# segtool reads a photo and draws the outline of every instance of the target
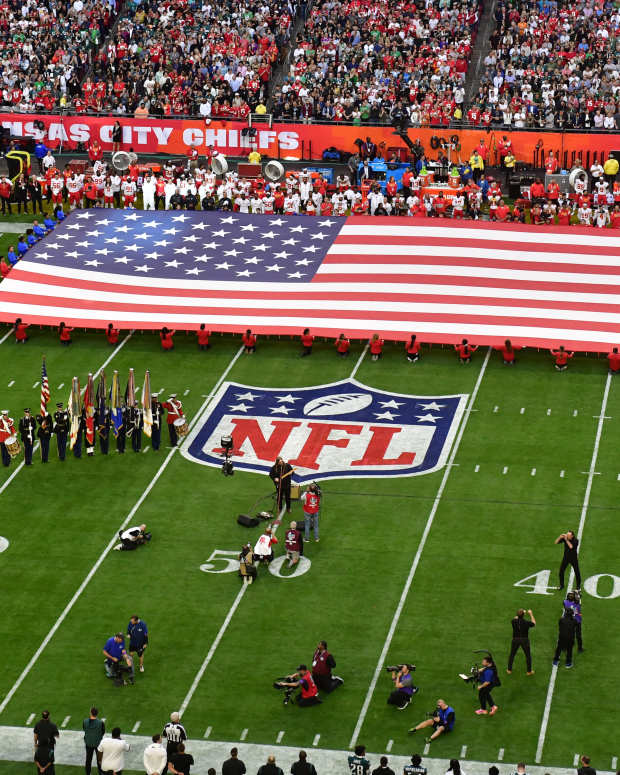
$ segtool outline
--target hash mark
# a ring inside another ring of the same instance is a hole
[[[136,733],[140,727],[141,723],[141,721],[137,721],[134,725],[132,729],[132,733]]]
[[[35,717],[35,713],[31,713],[28,718],[26,722],[26,725],[30,725],[33,721]]]
[[[11,380],[8,384],[8,386],[9,388],[13,386],[15,384],[15,380]]]
[[[476,465],[474,471],[475,473],[479,472],[480,468],[480,466],[478,465]]]
[[[318,732],[314,737],[312,745],[315,746],[317,746],[320,739],[320,735]]]
[[[613,770],[617,770],[618,759],[617,757],[613,757],[612,760],[611,769]]]
[[[245,740],[249,731],[248,728],[244,728],[241,733],[240,738],[241,741]]]
[[[547,416],[551,415],[551,410],[549,407],[547,410]]]
[[[504,466],[502,473],[505,475],[508,471],[508,467],[506,466]]]
[[[430,745],[431,744],[427,743],[424,748],[423,753],[424,756],[428,755],[428,754],[430,750]]]
[[[531,471],[531,476],[535,476],[536,474],[536,468],[533,468]]]
[[[210,735],[212,731],[212,726],[208,726],[203,736],[204,738],[208,738]]]
[[[65,728],[68,724],[70,720],[71,716],[66,716],[63,721],[61,725],[61,728]]]
[[[521,407],[520,412],[520,413],[522,416],[525,412],[525,408],[523,407]]]
[[[500,762],[501,761],[503,760],[505,751],[504,748],[500,748],[498,754],[497,758]]]
[[[63,388],[64,386],[64,382],[60,384],[57,389],[59,390]]]
[[[386,752],[391,752],[393,744],[393,739],[389,739],[387,744],[386,747]]]
[[[38,387],[40,383],[38,382],[40,381],[38,381],[34,383],[33,388],[34,389]]]
[[[499,408],[497,405],[496,405],[493,410],[494,413],[497,413]]]
[[[184,391],[183,395],[186,396],[189,394],[190,390],[189,388]]]
[[[460,758],[465,758],[467,753],[467,745],[463,745],[461,749]]]
[[[284,730],[280,730],[278,733],[276,740],[276,743],[279,744],[283,738],[285,734],[285,732]]]
[[[563,478],[564,478],[565,474],[565,472],[563,469],[560,473],[560,477]],[[620,475],[619,473],[619,477],[620,479]]]
[[[620,482],[620,472],[617,477],[617,481],[618,479]]]
[[[573,413],[573,417],[576,417],[578,414],[578,410],[574,410]]]
[[[579,755],[577,752],[574,756],[573,765],[575,767],[578,765],[579,761]]]
[[[150,448],[150,446],[148,445],[141,451],[144,453],[146,453]]]

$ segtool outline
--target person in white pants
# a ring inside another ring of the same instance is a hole
[[[172,197],[176,192],[177,188],[175,183],[172,181],[168,181],[165,186],[164,192],[165,194],[165,210],[170,210],[170,202]]]
[[[144,210],[155,210],[155,179],[148,173],[144,178],[142,186],[143,202]]]

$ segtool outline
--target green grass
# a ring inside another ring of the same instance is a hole
[[[457,758],[465,744],[468,758],[492,762],[503,747],[506,761],[534,760],[560,610],[560,594],[533,596],[514,582],[548,568],[554,585],[561,552],[552,543],[559,533],[579,523],[606,376],[604,361],[576,356],[566,373],[555,373],[547,354],[526,349],[514,370],[505,368],[496,354],[491,358],[442,496],[386,660],[415,660],[421,692],[404,714],[386,705],[391,681],[382,671],[359,737],[369,750],[382,751],[392,738],[394,755],[412,752],[406,729],[443,697],[457,708],[457,727],[450,737],[435,743],[430,755]],[[428,475],[396,479],[348,479],[326,482],[320,544],[308,543],[309,573],[294,579],[277,579],[265,571],[242,600],[183,716],[190,735],[199,738],[212,725],[211,739],[235,741],[247,726],[247,742],[273,743],[279,730],[286,730],[285,744],[309,747],[318,732],[321,748],[347,748],[407,577],[446,469]],[[131,520],[146,523],[155,535],[150,545],[132,555],[112,552],[103,562],[1,715],[0,723],[23,726],[28,716],[49,705],[56,720],[71,715],[69,728],[78,729],[89,705],[95,701],[109,721],[129,730],[138,719],[145,735],[161,727],[171,709],[181,705],[240,588],[236,573],[208,574],[199,570],[213,550],[235,551],[255,533],[236,525],[236,516],[272,490],[266,477],[239,472],[227,479],[216,469],[197,465],[176,453]],[[59,461],[52,450],[50,465],[21,470],[5,491],[1,532],[11,543],[0,559],[5,631],[16,636],[0,638],[1,702],[106,545],[152,481],[168,451]],[[585,593],[584,653],[573,670],[558,673],[542,764],[570,766],[575,752],[589,752],[598,768],[608,769],[617,738],[614,715],[599,709],[613,707],[620,670],[617,647],[619,598],[599,599]],[[0,346],[0,402],[19,417],[23,406],[38,406],[41,355],[46,354],[53,402],[66,399],[71,376],[96,370],[112,352],[101,335],[77,333],[72,348],[61,349],[54,333],[34,328],[28,344],[20,348],[10,339]],[[155,389],[176,390],[191,418],[196,413],[239,348],[238,338],[216,337],[209,353],[198,353],[193,337],[177,336],[173,353],[161,353],[157,336],[135,333],[105,371],[119,370],[124,384],[129,366],[135,367],[137,385],[149,367]],[[618,386],[612,383],[604,425],[583,540],[583,578],[617,569],[618,463],[616,431],[620,408]],[[364,359],[356,376],[363,384],[401,393],[436,395],[473,392],[484,357],[482,350],[470,366],[460,367],[451,350],[434,347],[414,367],[405,361],[401,347],[388,346],[381,362]],[[227,378],[251,386],[294,387],[346,379],[363,348],[358,343],[348,360],[337,359],[330,343],[319,344],[311,358],[299,359],[297,342],[262,339],[256,356],[239,358]],[[310,659],[317,639],[327,639],[346,684],[319,707],[304,711],[284,706],[271,685],[275,677]],[[100,649],[108,635],[125,625],[135,611],[147,621],[152,634],[145,675],[138,675],[136,687],[118,690],[103,678]],[[456,677],[483,647],[495,653],[503,685],[496,693],[500,711],[494,719],[474,716],[475,694]],[[521,654],[511,677],[505,674],[511,618],[520,606],[533,609],[539,625],[532,633],[535,676],[527,678]],[[602,579],[598,594],[610,594],[611,581]],[[0,487],[10,472],[0,472]]]

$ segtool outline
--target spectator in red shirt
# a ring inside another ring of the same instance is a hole
[[[314,336],[310,332],[310,328],[305,328],[301,336],[301,342],[303,349],[301,355],[303,357],[311,355],[313,346]]]
[[[200,328],[197,332],[197,341],[199,349],[202,351],[209,350],[211,346],[209,342],[210,335],[210,331],[206,330],[205,324],[204,323],[200,325]]]
[[[419,359],[420,343],[418,342],[415,334],[413,334],[408,342],[405,343],[406,355],[408,361],[414,363]]]
[[[119,334],[119,330],[114,328],[113,324],[110,322],[106,330],[106,339],[110,345],[116,345],[118,342]]]
[[[545,189],[544,185],[541,179],[536,179],[534,183],[531,184],[530,191],[530,195],[532,202],[536,202],[536,200],[544,200],[546,196]]]
[[[555,157],[553,151],[549,151],[548,157],[545,161],[545,168],[546,174],[554,174],[558,171],[559,167],[558,161]]]
[[[500,199],[499,205],[497,206],[495,215],[499,222],[505,222],[510,220],[510,208],[505,204],[503,199]]]
[[[171,351],[174,347],[173,337],[175,333],[175,330],[170,330],[166,327],[163,327],[160,333],[161,346],[164,351]]]
[[[11,267],[3,260],[1,260],[0,263],[0,275],[3,279],[7,277],[10,271]]]
[[[469,344],[467,339],[463,339],[460,344],[455,345],[455,349],[459,357],[460,364],[466,364],[471,362],[471,357],[473,353],[478,349],[478,346]]]
[[[382,352],[384,341],[379,336],[376,332],[372,337],[369,343],[371,355],[371,360],[376,361],[382,357]]]
[[[338,339],[336,340],[335,345],[337,352],[340,357],[344,357],[348,356],[350,347],[350,341],[346,338],[344,333],[341,333]]]
[[[251,354],[255,353],[256,349],[256,343],[257,339],[255,335],[252,333],[251,329],[247,329],[245,333],[242,337],[242,342],[245,349],[245,354]]]
[[[14,325],[15,331],[15,338],[17,344],[24,343],[29,340],[26,331],[30,324],[23,323],[21,318],[17,318]]]
[[[71,333],[74,329],[71,327],[66,326],[65,322],[61,322],[59,326],[59,335],[60,343],[64,346],[69,346],[72,342]]]
[[[92,164],[93,162],[103,159],[103,150],[100,144],[97,139],[93,139],[89,145],[88,152],[88,156]]]
[[[611,352],[607,355],[609,366],[609,373],[613,375],[620,373],[620,354],[618,351],[618,347],[614,347]]]
[[[523,348],[520,346],[516,346],[512,345],[511,341],[507,339],[504,343],[504,345],[496,348],[502,353],[503,360],[503,364],[507,366],[514,366],[516,361],[515,360],[515,353]]]
[[[555,370],[562,371],[567,369],[567,364],[569,359],[573,357],[574,352],[565,350],[564,346],[562,345],[556,350],[551,349],[550,352],[555,360]]]

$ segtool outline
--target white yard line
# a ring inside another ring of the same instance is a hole
[[[580,519],[577,536],[579,543],[577,551],[581,550],[582,538],[589,505],[593,480],[596,473],[595,468],[597,462],[605,415],[610,390],[612,375],[608,374],[606,380],[593,449],[584,496]],[[550,676],[543,715],[540,728],[535,760],[537,764],[541,762],[549,720],[555,685],[558,670],[557,666],[553,664]],[[567,591],[571,590],[574,580],[574,573],[571,567],[568,583]]]
[[[384,666],[386,657],[397,627],[427,540],[446,485],[468,421],[472,413],[466,410],[463,415],[458,434],[456,438],[435,499],[428,518],[399,601],[381,652],[349,745],[352,750],[356,744],[364,721],[379,677]],[[468,409],[471,410],[475,401],[491,355],[491,348],[489,348],[480,370],[478,377],[468,403]]]
[[[367,352],[369,348],[368,342],[367,343],[357,361],[350,375],[350,379],[354,378]]]
[[[14,327],[11,327],[5,335],[1,338],[0,339],[0,344],[4,343],[12,333],[14,333]]]
[[[179,446],[171,449],[156,473],[123,522],[101,554],[39,646],[16,681],[0,704],[0,712],[1,714],[32,669],[47,646],[70,612],[113,547],[118,541],[118,532],[125,529],[153,488],[165,470]],[[229,364],[214,387],[212,395],[216,393],[243,351],[241,347]],[[194,416],[189,425],[190,429],[201,416],[210,398],[208,397]]]

